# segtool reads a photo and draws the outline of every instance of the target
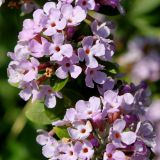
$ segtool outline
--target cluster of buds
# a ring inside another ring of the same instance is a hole
[[[109,61],[114,53],[114,49],[112,41],[106,38],[110,35],[110,30],[106,24],[104,23],[100,25],[95,19],[91,24],[92,35],[88,36],[79,37],[72,39],[75,34],[77,29],[80,24],[87,16],[87,9],[94,9],[94,3],[89,1],[83,4],[78,1],[76,6],[66,3],[60,1],[58,4],[51,2],[47,2],[42,9],[37,9],[33,14],[33,19],[26,19],[23,24],[23,30],[19,34],[19,41],[15,48],[14,53],[9,52],[8,55],[13,61],[10,62],[8,69],[9,82],[13,84],[17,84],[22,90],[19,95],[25,100],[32,98],[32,101],[45,99],[45,105],[49,108],[54,108],[56,104],[56,97],[63,97],[60,93],[55,92],[50,84],[50,80],[54,77],[62,80],[68,78],[77,79],[82,72],[85,76],[86,85],[89,87],[94,88],[94,84],[102,85],[108,82],[107,74],[103,72],[104,68],[98,61],[98,59],[105,61]]]
[[[89,101],[80,100],[76,103],[75,107],[67,110],[63,120],[59,120],[52,123],[52,125],[60,127],[66,128],[69,136],[65,137],[61,140],[56,140],[53,135],[52,130],[49,134],[46,132],[40,133],[37,137],[37,142],[42,145],[42,152],[45,157],[51,159],[64,160],[64,158],[68,160],[88,160],[93,159],[97,160],[101,159],[106,160],[139,160],[137,159],[149,160],[150,155],[151,151],[155,146],[155,133],[152,124],[145,117],[145,108],[148,104],[148,91],[144,86],[140,85],[135,87],[126,85],[121,91],[108,90],[104,94],[104,96],[99,98],[94,96],[89,99]]]

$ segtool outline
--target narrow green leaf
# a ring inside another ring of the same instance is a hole
[[[54,127],[53,130],[56,134],[58,137],[58,138],[62,139],[63,138],[69,138],[70,136],[69,135],[66,127]]]
[[[63,80],[57,79],[56,79],[54,83],[53,90],[57,92],[64,88],[67,83],[69,79],[68,76],[67,78]]]

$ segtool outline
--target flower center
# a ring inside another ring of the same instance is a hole
[[[73,151],[70,151],[69,153],[72,157],[73,155]]]
[[[81,132],[82,133],[84,134],[86,131],[86,129],[82,129]]]
[[[88,114],[91,115],[92,113],[92,111],[89,111]]]
[[[68,23],[72,23],[72,19],[68,19]]]
[[[85,153],[89,152],[88,151],[88,148],[84,148],[83,151]]]
[[[58,46],[54,49],[58,52],[61,50],[59,46]]]
[[[90,49],[86,49],[85,53],[86,51],[86,54],[88,54],[90,53]]]
[[[92,69],[90,72],[90,75],[93,75],[94,73],[94,71]]]
[[[107,158],[112,158],[112,154],[110,153],[106,155],[109,157]]]
[[[56,25],[56,23],[54,22],[50,24],[52,25],[50,26],[55,27]]]
[[[52,90],[50,89],[48,89],[48,93],[52,93]]]
[[[121,137],[120,133],[115,133],[115,138],[118,139]]]
[[[86,0],[84,0],[82,3],[83,7],[84,6],[87,4]]]
[[[70,63],[66,63],[66,67],[70,67]]]
[[[62,33],[62,30],[57,30],[58,33]]]

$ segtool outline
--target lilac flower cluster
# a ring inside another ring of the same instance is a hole
[[[64,160],[64,156],[68,160],[72,159],[75,160],[79,159],[84,160],[96,159],[111,160],[123,160],[130,159],[135,160],[142,159],[149,160],[149,156],[151,151],[150,149],[155,147],[155,133],[152,124],[148,121],[143,118],[145,114],[146,101],[148,100],[147,89],[141,85],[137,86],[130,85],[132,86],[126,86],[120,91],[109,90],[104,93],[104,96],[99,98],[94,96],[89,99],[89,101],[80,100],[76,103],[75,108],[67,109],[66,113],[63,120],[59,120],[52,123],[55,126],[66,127],[68,132],[69,136],[61,140],[57,140],[50,134],[46,132],[40,133],[37,137],[37,142],[42,145],[42,152],[45,157],[51,159]],[[138,109],[137,103],[140,105]],[[142,99],[147,99],[143,102]],[[143,107],[143,113],[142,110],[142,105]]]
[[[42,152],[45,157],[51,160],[104,160],[137,160],[139,159],[148,160],[155,147],[155,134],[153,126],[146,118],[146,107],[150,105],[149,97],[150,93],[144,83],[137,86],[133,84],[128,85],[123,82],[119,87],[117,80],[106,76],[107,68],[105,65],[107,61],[111,61],[114,51],[113,41],[109,39],[111,31],[106,23],[100,23],[88,14],[88,10],[97,10],[97,1],[91,0],[59,0],[58,3],[50,2],[45,3],[42,9],[37,9],[33,14],[33,19],[26,19],[23,23],[23,28],[18,37],[18,42],[13,53],[9,51],[8,55],[12,60],[8,67],[8,72],[9,82],[21,89],[19,95],[27,102],[30,98],[32,102],[41,99],[48,108],[56,108],[57,98],[63,98],[63,94],[59,90],[53,89],[52,78],[57,79],[61,81],[78,79],[82,73],[85,82],[85,86],[96,90],[100,97],[90,95],[89,101],[79,100],[75,105],[75,107],[67,106],[68,108],[62,120],[55,121],[51,124],[54,126],[52,131],[48,132],[44,131],[37,136],[37,141],[42,147]],[[79,28],[85,22],[90,24],[89,29],[89,34],[79,35]],[[55,136],[55,127],[63,128],[68,134],[60,139]],[[114,7],[119,4],[119,1],[99,1],[99,5],[104,5],[109,4]]]
[[[74,79],[78,78],[81,73],[84,73],[86,76],[85,80],[88,87],[94,88],[94,84],[103,85],[107,80],[107,75],[103,72],[104,66],[99,64],[98,59],[105,61],[110,61],[114,51],[112,41],[106,38],[110,35],[110,30],[106,24],[106,23],[99,24],[96,20],[90,23],[93,34],[89,36],[79,37],[75,40],[72,39],[78,27],[87,17],[87,11],[95,9],[95,4],[94,0],[87,1],[81,0],[76,1],[74,6],[72,3],[74,1],[68,1],[64,0],[57,3],[51,2],[47,2],[42,9],[37,9],[33,14],[33,19],[26,19],[23,23],[23,28],[18,37],[18,43],[15,48],[13,53],[9,51],[8,55],[12,60],[8,67],[8,75],[10,83],[16,85],[22,90],[19,95],[27,102],[31,97],[32,101],[39,100],[45,100],[45,105],[49,108],[54,108],[56,104],[56,97],[62,98],[61,93],[54,91],[49,81],[52,77],[56,77],[62,80],[69,77]]]

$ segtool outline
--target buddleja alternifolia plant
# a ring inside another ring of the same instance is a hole
[[[19,96],[29,103],[30,106],[25,115],[32,121],[44,125],[49,125],[50,131],[39,130],[36,140],[42,147],[42,153],[48,160],[141,160],[149,160],[153,155],[155,143],[155,135],[153,126],[145,117],[146,108],[149,104],[149,92],[146,85],[142,83],[138,85],[128,84],[117,79],[118,71],[117,65],[111,61],[115,51],[114,43],[111,37],[111,29],[108,22],[103,22],[94,16],[97,13],[101,13],[101,8],[109,4],[112,8],[117,7],[122,11],[122,8],[118,0],[60,0],[57,2],[46,2],[43,7],[34,11],[32,19],[25,19],[23,23],[23,28],[18,37],[18,42],[13,53],[9,51],[8,55],[12,60],[8,67],[8,71],[9,83],[21,89]]]

